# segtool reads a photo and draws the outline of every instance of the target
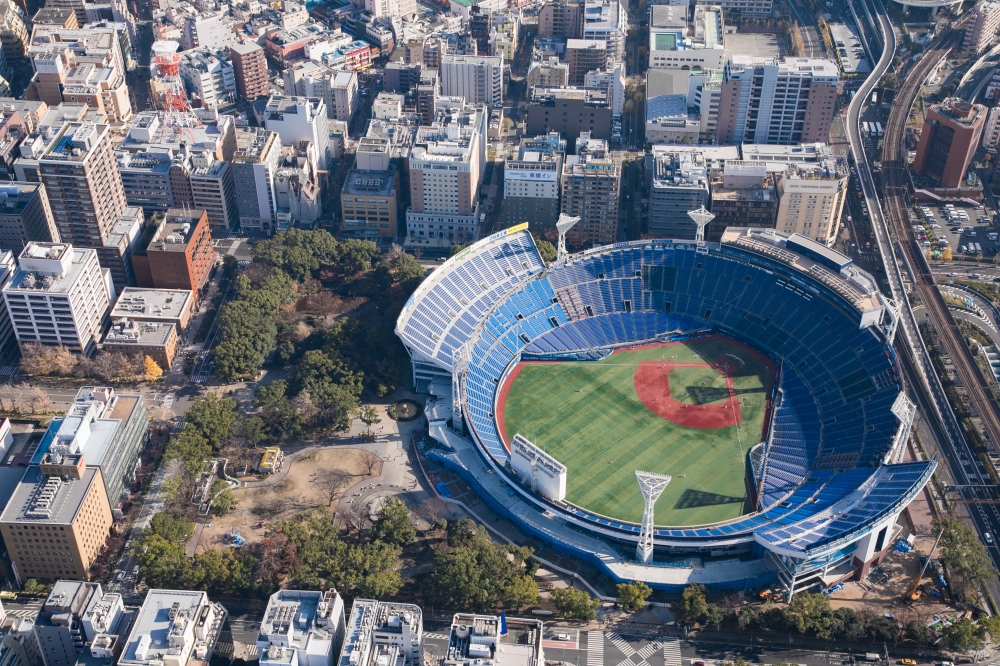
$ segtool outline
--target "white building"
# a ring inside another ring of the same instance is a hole
[[[387,16],[408,19],[412,17],[416,14],[417,8],[416,0],[365,0],[364,4],[364,8],[376,18]]]
[[[587,40],[602,40],[607,42],[609,53],[616,53],[616,59],[620,59],[623,55],[628,24],[628,15],[625,5],[619,0],[586,0],[585,4],[582,39]]]
[[[281,156],[281,142],[277,133],[263,128],[238,128],[236,132],[237,142],[237,151],[232,162],[232,177],[240,224],[243,229],[268,234],[274,233],[276,222],[276,196],[274,188],[274,178]]]
[[[343,643],[346,626],[343,601],[335,590],[331,589],[325,592],[311,591],[280,590],[271,596],[263,617],[257,639],[260,666],[331,666]]]
[[[976,5],[966,25],[962,46],[962,50],[971,53],[980,53],[994,43],[1000,26],[1000,0],[980,0]]]
[[[464,613],[456,613],[453,617],[445,663],[451,666],[479,666],[486,662],[494,666],[544,666],[543,621],[536,619],[505,617],[507,633],[502,633],[502,621],[499,616]]]
[[[318,168],[326,171],[330,160],[329,127],[326,103],[321,97],[292,97],[272,96],[268,101],[264,113],[265,125],[267,129],[277,133],[282,145],[296,145],[303,140],[311,142],[315,147],[319,161]]]
[[[847,196],[849,175],[844,163],[835,159],[829,159],[815,165],[802,166],[790,165],[777,185],[780,199],[776,229],[785,233],[797,233],[831,247],[836,240],[840,227],[841,216]]]
[[[82,624],[88,641],[94,641],[98,635],[111,633],[124,613],[124,604],[121,595],[109,592],[105,594],[88,608],[83,616]]]
[[[282,76],[286,92],[299,97],[314,97],[324,99],[328,118],[348,122],[357,110],[360,102],[358,94],[358,78],[356,72],[337,70],[324,64],[310,60],[305,60],[296,63],[292,66],[285,69]]]
[[[184,80],[186,89],[191,94],[192,105],[207,108],[216,108],[233,100],[236,93],[236,83],[233,67],[227,59],[220,58],[218,54],[207,48],[200,48],[182,52],[179,69],[180,76]]]
[[[738,13],[740,16],[748,18],[767,18],[771,17],[773,8],[773,0],[696,0],[698,4],[721,5],[724,11]],[[666,4],[676,4],[674,1]],[[658,1],[656,4],[665,4]]]
[[[686,7],[654,6],[651,10],[649,45],[649,69],[703,70],[722,70],[725,61],[723,9],[717,5],[696,5],[690,29],[686,20]]]
[[[992,154],[996,154],[998,143],[1000,140],[1000,106],[993,106],[989,111],[986,123],[983,130],[982,141],[982,147]]]
[[[343,647],[336,666],[381,666],[385,664],[392,666],[421,666],[423,660],[422,647],[423,629],[421,608],[411,604],[383,602],[365,599],[355,599],[347,626]]]
[[[233,42],[233,31],[225,21],[225,14],[218,10],[190,13],[183,17],[183,23],[181,27],[181,42],[182,50],[188,50],[201,47],[206,47],[213,50],[227,48]],[[177,19],[174,24],[181,23]]]
[[[625,100],[625,87],[624,65],[620,63],[616,63],[613,71],[592,70],[587,73],[585,79],[585,88],[608,88],[611,103],[612,114],[619,117],[622,113]]]
[[[185,666],[192,661],[210,662],[228,612],[221,604],[210,602],[205,592],[155,589],[149,591],[132,626],[132,630],[117,663],[121,666]]]
[[[99,267],[97,251],[93,249],[73,248],[70,244],[29,242],[18,258],[18,268],[3,289],[4,300],[14,326],[15,334],[19,344],[36,341],[48,345],[63,345],[75,352],[91,355],[102,337],[108,318],[113,292],[110,272]]]
[[[337,71],[332,82],[334,112],[330,117],[342,121],[349,122],[359,107],[360,99],[358,92],[358,77],[356,71]]]
[[[441,95],[464,98],[467,103],[484,103],[491,106],[503,102],[503,56],[484,56],[444,55],[441,62],[440,75]]]

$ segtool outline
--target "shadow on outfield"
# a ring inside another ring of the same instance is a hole
[[[722,387],[692,386],[688,386],[684,388],[694,402],[693,404],[701,405],[708,404],[728,399],[730,395],[728,388]],[[734,389],[733,393],[737,396],[744,395],[765,393],[763,388],[752,388],[750,389]]]
[[[686,489],[682,494],[675,505],[674,509],[687,509],[718,505],[733,504],[742,504],[746,501],[744,497],[734,497],[690,489]]]

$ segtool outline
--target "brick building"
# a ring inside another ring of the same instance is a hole
[[[132,259],[138,287],[164,289],[183,289],[198,293],[206,283],[217,256],[211,242],[210,228],[206,211],[187,211],[179,209],[169,209],[159,223],[149,228],[139,242]]]

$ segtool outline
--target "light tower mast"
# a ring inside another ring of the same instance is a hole
[[[652,561],[654,536],[654,505],[671,480],[671,476],[635,470],[635,474],[644,500],[644,509],[639,540],[636,552],[638,561],[647,565]]]

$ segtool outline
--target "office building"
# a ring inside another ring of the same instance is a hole
[[[360,104],[358,77],[355,71],[338,71],[333,79],[332,84],[334,109],[331,118],[349,123]],[[328,107],[328,115],[331,112]]]
[[[100,247],[106,239],[127,204],[122,180],[111,145],[110,126],[82,122],[72,122],[64,125],[38,160],[39,175],[45,187],[60,240],[81,247]]]
[[[39,124],[40,119],[48,110],[48,105],[44,102],[37,100],[23,100],[10,97],[0,97],[0,106],[16,112],[21,119],[29,133],[35,132]]]
[[[542,620],[467,613],[456,613],[451,624],[445,662],[455,666],[474,666],[485,660],[496,666],[545,666],[543,641],[544,629]]]
[[[567,64],[559,61],[558,57],[553,56],[532,62],[529,68],[526,78],[526,86],[529,90],[534,86],[564,87],[569,85],[569,68]]]
[[[566,143],[556,132],[544,136],[523,140],[517,157],[506,159],[504,171],[504,194],[503,205],[504,217],[508,227],[527,221],[533,232],[543,233],[554,228],[559,216],[560,207],[559,202],[562,164],[566,154]]]
[[[814,142],[794,145],[744,144],[740,147],[740,155],[743,160],[748,161],[794,164],[817,164],[835,156],[834,148],[825,142]]]
[[[580,217],[580,221],[567,233],[567,241],[576,248],[613,243],[617,238],[619,201],[621,177],[621,155],[610,151],[606,141],[593,138],[584,131],[576,141],[576,154],[567,156],[562,170],[561,191],[561,212],[572,217]]]
[[[971,104],[958,98],[949,98],[938,104],[931,104],[925,116],[913,164],[913,171],[917,174],[925,174],[933,178],[943,187],[953,188],[961,185],[968,167],[980,142],[987,118],[987,108],[979,104]]]
[[[48,345],[63,345],[75,352],[90,356],[102,336],[107,321],[112,291],[110,274],[100,268],[96,249],[75,248],[69,244],[62,244],[29,242],[18,257],[18,268],[3,289],[3,297],[15,328],[15,334],[19,343],[38,342]]]
[[[583,133],[589,133],[593,139],[610,140],[612,133],[612,119],[611,96],[607,89],[595,89],[568,87],[564,88],[547,88],[539,86],[531,90],[527,111],[527,133],[530,137],[556,132],[569,142],[573,143]]]
[[[125,608],[121,595],[114,593],[106,593],[102,596],[94,594],[82,619],[82,623],[87,641],[93,641],[102,634],[110,634],[116,629],[119,622],[125,615]]]
[[[99,583],[89,583],[72,580],[58,580],[54,585],[35,620],[34,634],[44,666],[74,666],[86,640],[83,619],[89,607],[96,604],[102,596],[102,590]]]
[[[20,583],[31,577],[46,584],[61,578],[70,578],[87,581],[91,576],[91,569],[105,546],[113,520],[104,485],[99,468],[82,466],[59,468],[56,474],[46,475],[38,465],[30,465],[0,516],[0,531]],[[48,542],[43,549],[43,539]]]
[[[317,168],[323,171],[327,169],[330,161],[329,126],[326,105],[322,98],[291,97],[273,96],[268,100],[264,113],[265,128],[278,134],[281,144],[297,146],[301,141],[311,142],[315,148],[318,161]]]
[[[348,172],[341,194],[341,209],[344,232],[353,236],[394,238],[397,234],[399,204],[400,178],[395,166],[391,164],[385,147],[384,160],[373,170],[356,168]]]
[[[34,635],[34,626],[33,619],[27,618],[8,618],[5,612],[0,611],[0,617],[3,621],[3,625],[0,625],[0,666],[38,666],[43,664],[37,642]]]
[[[247,231],[270,234],[274,233],[276,221],[276,199],[274,189],[274,175],[281,157],[281,142],[276,132],[261,128],[238,128],[237,133],[238,150],[232,162],[232,171],[235,195],[241,228]]]
[[[111,312],[111,320],[126,318],[134,322],[167,323],[176,326],[180,334],[186,331],[193,315],[197,299],[190,290],[152,289],[140,287],[126,287],[120,294]]]
[[[579,39],[583,36],[584,7],[582,2],[567,0],[553,0],[542,5],[538,14],[538,36],[543,37],[558,37],[564,39]]]
[[[405,62],[391,62],[386,64],[384,71],[384,76],[383,91],[390,93],[405,94],[409,92],[419,83],[422,67],[420,62],[411,63]]]
[[[33,459],[40,465],[43,473],[55,474],[62,468],[83,466],[100,469],[110,510],[116,518],[122,515],[121,508],[130,493],[130,486],[135,480],[141,454],[148,440],[148,416],[143,397],[138,394],[116,393],[112,387],[85,386],[79,390],[72,404],[63,417],[53,419],[48,428]]]
[[[7,350],[9,346],[16,340],[9,311],[5,307],[0,309],[0,351]],[[14,254],[9,250],[0,250],[0,290],[8,283],[16,271],[16,265]],[[2,429],[9,431],[9,424]],[[6,445],[2,449],[6,451]]]
[[[603,41],[607,43],[608,52],[617,60],[623,57],[628,23],[627,7],[619,0],[585,0],[581,39]]]
[[[430,125],[434,120],[436,99],[439,94],[438,77],[438,71],[424,71],[421,75],[420,81],[417,87],[417,104],[416,111],[421,116],[421,120],[424,125]]]
[[[18,254],[28,241],[51,242],[58,242],[60,238],[52,214],[44,186],[39,183],[14,183],[0,185],[0,247],[7,248]]]
[[[827,141],[836,107],[839,67],[831,60],[807,58],[778,59],[769,57],[733,56],[726,64],[722,86],[717,134],[719,144],[744,143],[792,144],[817,141]]]
[[[299,97],[320,98],[324,101],[328,118],[349,122],[357,110],[360,100],[358,93],[358,77],[355,71],[340,71],[321,63],[305,60],[296,63],[283,71],[284,91]]]
[[[266,58],[264,48],[253,42],[231,44],[229,47],[238,94],[241,98],[252,101],[262,96],[267,96],[270,90]]]
[[[189,96],[192,106],[215,109],[235,101],[236,87],[234,68],[226,58],[227,52],[204,47],[181,52],[180,57],[179,72]]]
[[[399,18],[411,18],[417,12],[417,5],[416,0],[365,0],[364,7],[374,18],[388,17]]]
[[[26,18],[22,9],[13,0],[3,0],[0,4],[0,44],[8,66],[22,66],[27,54],[29,35],[26,25]]]
[[[119,352],[127,354],[140,354],[145,357],[150,357],[164,370],[170,369],[176,356],[178,340],[177,329],[171,324],[130,321],[124,317],[113,321],[103,340],[103,349],[108,352]]]
[[[135,271],[137,286],[149,288],[189,290],[196,294],[205,286],[217,258],[211,239],[210,228],[206,211],[202,210],[193,211],[180,209],[170,209],[156,226],[148,226],[133,255],[133,266]]]
[[[324,592],[312,591],[280,590],[270,596],[257,637],[257,644],[260,666],[331,666],[342,648],[346,627],[343,601],[336,590],[330,589]]]
[[[98,256],[101,267],[109,271],[116,293],[120,291],[127,286],[134,286],[136,282],[132,261],[132,256],[140,238],[145,218],[142,208],[134,206],[128,206],[124,210],[117,223],[101,247],[97,248]]]
[[[613,116],[619,116],[623,113],[626,93],[624,70],[624,65],[618,62],[609,70],[592,70],[586,74],[584,81],[584,88],[599,88],[608,90],[610,98],[610,106]]]
[[[422,610],[416,605],[361,599],[355,599],[347,625],[344,642],[335,666],[377,666],[388,663],[397,666],[421,666],[423,659],[422,641],[423,637]]]
[[[1000,24],[1000,1],[994,0],[979,0],[966,23],[962,46],[962,50],[968,53],[977,54],[985,50],[995,42]]]
[[[446,250],[456,244],[467,244],[479,238],[483,216],[479,211],[479,187],[485,162],[486,109],[480,105],[461,105],[460,100],[437,99],[438,108],[434,124],[418,128],[409,159],[410,206],[407,212],[407,246]]]
[[[569,86],[583,86],[588,72],[608,68],[608,50],[606,42],[598,40],[569,39],[566,43],[566,62],[569,69]]]
[[[701,4],[710,5],[721,5],[724,12],[745,18],[771,18],[773,9],[773,0],[696,0],[696,6]],[[672,2],[668,4],[676,4]]]
[[[661,95],[647,100],[645,124],[645,141],[655,144],[697,144],[701,133],[701,123],[698,115],[689,113],[687,95]]]
[[[651,7],[648,68],[690,71],[723,70],[725,60],[723,10],[719,5],[695,5],[695,11],[690,29],[686,19],[687,7],[659,5]]]
[[[204,591],[189,591],[154,589],[149,591],[139,611],[118,661],[118,666],[192,666],[210,662],[228,614],[227,610],[221,604],[211,602]]]
[[[468,104],[481,103],[491,106],[503,103],[503,58],[499,56],[445,55],[442,59],[440,70],[440,86],[442,95],[452,97],[463,97]]]
[[[774,174],[769,172],[766,163],[760,162],[727,161],[722,175],[711,182],[711,212],[716,216],[707,226],[705,232],[705,241],[719,242],[725,229],[729,227],[775,228],[779,209],[779,199],[774,180]]]
[[[193,156],[191,161],[192,169],[189,176],[193,208],[205,210],[208,215],[210,228],[224,234],[239,221],[239,212],[237,207],[231,163],[215,159],[213,155],[203,154],[199,156]]]
[[[706,161],[702,153],[689,151],[671,151],[667,148],[653,153],[654,168],[649,203],[649,233],[657,238],[693,240],[696,234],[696,225],[686,212],[710,205],[710,182]]]
[[[778,182],[780,205],[775,226],[779,231],[800,234],[831,247],[837,239],[849,184],[849,176],[847,165],[843,159],[830,158],[817,165],[789,165]]]
[[[76,14],[73,10],[53,7],[45,7],[38,10],[31,19],[31,26],[46,26],[63,28],[68,29],[76,29],[81,25],[77,19]]]

